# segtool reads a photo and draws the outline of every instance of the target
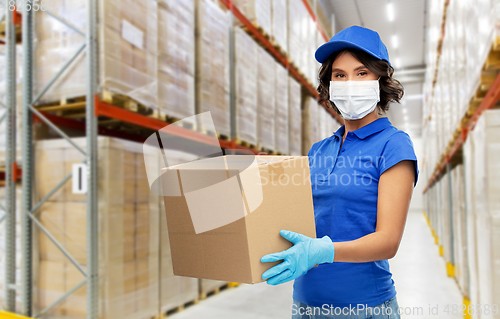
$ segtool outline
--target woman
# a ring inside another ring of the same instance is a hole
[[[390,64],[386,47],[376,32],[362,27],[353,26],[338,33],[327,43],[318,48],[315,57],[322,65],[319,72],[320,84],[318,88],[321,103],[325,102],[343,116],[345,124],[331,136],[314,144],[308,151],[317,238],[312,238],[286,230],[280,231],[280,235],[294,244],[289,250],[263,256],[261,262],[284,261],[265,272],[262,276],[269,284],[274,285],[294,280],[292,318],[399,318],[396,292],[387,260],[395,256],[402,237],[413,189],[418,179],[417,160],[410,137],[406,133],[395,128],[388,119],[378,115],[389,110],[389,102],[399,102],[403,95],[403,89],[400,83],[392,78],[394,70]]]

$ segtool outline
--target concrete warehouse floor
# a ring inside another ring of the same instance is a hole
[[[444,259],[438,255],[438,247],[434,242],[430,229],[421,211],[409,213],[404,236],[397,255],[389,261],[396,287],[399,307],[406,311],[401,318],[438,319],[459,319],[463,316],[450,314],[454,303],[457,305],[459,310],[462,303],[462,296],[455,281],[446,275],[446,268]],[[293,281],[279,286],[271,286],[264,283],[253,285],[242,285],[234,289],[227,289],[202,301],[198,304],[187,308],[183,311],[169,316],[169,318],[180,319],[193,319],[197,318],[208,319],[281,319],[291,318],[292,292]],[[437,314],[430,314],[429,307],[439,310]],[[450,307],[449,315],[444,311],[447,304]]]

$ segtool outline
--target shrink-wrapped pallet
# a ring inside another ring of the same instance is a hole
[[[214,292],[218,290],[220,288],[228,283],[229,282],[216,280],[206,279],[199,279],[199,293],[200,299],[204,299],[206,298],[208,293]]]
[[[216,131],[220,134],[230,137],[230,115],[229,92],[229,34],[228,29],[229,19],[229,15],[211,1],[205,0],[198,0],[196,10],[197,21],[196,28],[196,113],[200,113],[210,111]]]
[[[301,101],[301,89],[300,85],[296,80],[289,76],[288,81],[288,91],[289,121],[289,154],[293,156],[297,156],[302,155],[302,124]]]
[[[235,114],[236,128],[236,139],[246,142],[255,146],[257,145],[257,87],[258,53],[258,46],[254,40],[240,28],[234,28],[235,57],[235,80],[236,110]]]
[[[156,315],[159,308],[159,230],[160,207],[158,196],[150,192],[146,175],[143,151],[157,163],[157,153],[139,144],[105,137],[98,137],[98,238],[99,318],[136,318]],[[40,222],[84,270],[87,262],[87,243],[88,237],[86,225],[87,217],[86,194],[73,194],[70,180],[42,205],[37,213]],[[34,261],[34,275],[36,295],[35,307],[39,312],[85,279],[84,275],[72,264],[43,232],[35,228],[36,243]],[[85,157],[64,140],[45,140],[35,144],[36,171],[35,190],[38,198],[43,198],[61,179],[72,171],[73,164],[80,163]],[[47,315],[53,318],[87,318],[87,304],[86,286],[84,285],[73,294],[49,311]],[[84,149],[86,143],[84,138],[72,139],[78,145]]]
[[[258,71],[257,82],[257,94],[258,98],[257,119],[257,127],[258,147],[273,151],[275,148],[275,135],[274,137],[275,124],[275,60],[267,51],[260,47],[258,47],[258,62],[257,67]]]
[[[275,63],[276,68],[275,89],[274,91],[275,97],[275,150],[280,153],[285,154],[289,154],[289,103],[288,80],[288,71],[281,64]]]
[[[472,174],[474,191],[473,196],[476,230],[477,275],[478,297],[477,303],[487,305],[500,304],[500,199],[498,195],[500,191],[500,167],[498,159],[500,155],[500,110],[488,110],[480,117],[471,135],[473,146],[473,161],[474,165]],[[480,318],[494,318],[485,315]]]
[[[477,215],[475,202],[476,198],[475,193],[476,193],[475,182],[475,149],[474,140],[470,135],[463,144],[464,164],[464,182],[465,194],[464,199],[466,203],[466,235],[467,245],[466,254],[468,269],[468,286],[467,295],[472,304],[479,304],[478,269],[478,260],[476,239],[477,237],[477,232],[480,231],[476,225]]]
[[[157,104],[157,55],[158,51],[157,40],[157,0],[140,1],[126,0],[99,0],[98,5],[98,25],[97,29],[98,45],[98,72],[100,89],[128,96],[149,107],[156,108]],[[44,12],[36,11],[34,19],[35,44],[34,49],[34,94],[38,94],[49,81],[72,56],[85,41],[85,37]],[[80,54],[67,70],[42,98],[40,102],[52,102],[86,95],[86,71],[85,54]],[[69,22],[81,31],[86,33],[86,21],[87,1],[58,0],[52,13]]]
[[[271,35],[272,30],[271,23],[271,0],[233,0],[233,4],[240,10],[253,25],[261,28],[267,35]]]
[[[469,270],[466,253],[468,248],[467,245],[467,229],[465,205],[464,174],[464,169],[463,165],[456,165],[452,171],[452,185],[453,189],[452,194],[452,199],[454,222],[454,234],[455,240],[454,251],[455,261],[454,259],[455,277],[463,295],[467,294],[469,289],[468,284],[468,278]]]
[[[329,114],[327,114],[327,111],[321,106],[319,106],[318,111],[318,140],[321,140],[327,137],[327,126],[328,118]]]
[[[311,61],[311,68],[312,68],[314,72],[312,75],[312,81],[313,87],[318,87],[319,83],[319,69],[321,65],[315,58],[313,54]],[[316,27],[315,32],[315,46],[313,50],[314,53],[317,48],[318,48],[325,43],[325,40],[322,35]]]
[[[463,118],[467,116],[468,108],[476,109],[485,93],[489,88],[496,77],[497,59],[494,53],[488,57],[492,49],[492,45],[497,36],[496,27],[500,21],[497,10],[491,10],[495,6],[494,1],[481,1],[476,3],[468,1],[448,2],[437,0],[430,4],[429,12],[426,62],[427,68],[425,90],[426,97],[424,105],[424,125],[432,121],[435,126],[436,135],[429,135],[429,139],[437,141],[436,149],[429,149],[429,164],[433,169],[441,155],[448,146],[456,131],[461,127]]]
[[[195,115],[194,87],[195,65],[195,37],[194,33],[195,25],[195,0],[160,0],[158,5],[158,103],[160,112],[169,116],[181,119]]]
[[[281,48],[284,52],[288,52],[287,44],[288,46],[288,37],[287,32],[288,18],[287,14],[288,0],[272,0],[272,28],[271,37],[275,44]]]
[[[307,155],[312,145],[318,141],[319,141],[318,123],[318,119],[319,107],[316,99],[308,95],[304,95],[304,98],[302,102],[302,154]]]
[[[316,77],[317,69],[317,62],[315,59],[314,54],[317,48],[317,36],[318,30],[315,22],[307,11],[306,22],[306,27],[303,31],[303,43],[308,46],[305,50],[303,47],[303,56],[304,60],[303,65],[303,71],[307,79],[312,83],[314,83],[314,78]]]
[[[304,57],[307,53],[305,48],[310,48],[308,39],[304,39],[304,35],[308,32],[308,25],[307,21],[310,17],[302,0],[288,0],[288,51],[291,61],[305,74],[307,66],[303,62],[307,60]]]

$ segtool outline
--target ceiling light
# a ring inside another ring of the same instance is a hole
[[[397,35],[393,35],[392,38],[392,44],[394,49],[397,49],[398,47],[398,39]]]
[[[392,2],[389,2],[387,5],[387,14],[389,22],[395,21],[394,20],[395,16],[394,11],[394,7]]]
[[[401,60],[400,58],[396,58],[394,64],[397,69],[401,68]]]
[[[405,108],[402,109],[403,113],[403,114],[407,114],[407,109]]]

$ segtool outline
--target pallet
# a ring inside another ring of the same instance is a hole
[[[253,24],[253,25],[262,35],[267,41],[269,41],[272,46],[276,49],[286,58],[288,56],[285,51],[281,47],[277,48],[277,44],[273,44],[274,41],[271,41],[271,39],[270,35],[259,26],[254,23]],[[256,36],[245,26],[241,26],[242,30],[252,37],[252,38],[261,48],[265,49],[268,53],[272,55],[268,48],[262,43],[258,40]]]
[[[119,107],[123,108],[130,111],[144,115],[148,115],[152,113],[152,109],[135,100],[128,96],[121,94],[107,91],[103,91],[100,95],[101,101]]]
[[[18,44],[22,42],[22,28],[20,25],[16,25],[16,43],[18,43]],[[6,35],[6,22],[4,19],[0,25],[0,37],[1,37],[5,39]],[[9,13],[11,13],[10,11]]]
[[[483,70],[499,70],[500,68],[500,51],[491,50],[488,56],[484,65]]]
[[[266,153],[270,155],[278,155],[278,152],[264,147],[260,147],[259,151],[262,152]]]
[[[186,308],[195,305],[199,303],[199,299],[197,297],[196,299],[189,302],[183,304],[179,306],[169,310],[165,311],[162,310],[162,313],[160,317],[153,317],[156,319],[163,319],[168,317],[176,313],[182,312]]]
[[[200,292],[199,298],[200,300],[204,300],[211,296],[219,294],[221,290],[225,290],[229,288],[230,288],[229,283],[219,287],[218,287],[213,290],[206,292]]]
[[[270,41],[271,38],[269,34],[259,25],[254,22],[252,24],[254,28],[258,30],[263,36],[266,40]],[[244,31],[255,39],[256,39],[255,36],[246,26],[242,25],[241,27]]]
[[[215,135],[218,139],[226,141],[230,141],[230,137],[228,135],[216,133],[217,132],[210,131],[203,127],[200,127],[200,128],[199,132],[203,134],[208,136],[215,137]]]
[[[186,129],[195,131],[197,130],[197,126],[196,123],[191,123],[184,121],[181,126]],[[181,119],[176,117],[165,115],[165,121],[171,124],[180,121]]]
[[[260,149],[258,149],[256,145],[252,144],[249,143],[238,138],[236,138],[235,141],[236,144],[258,151],[260,151]]]
[[[288,58],[288,54],[287,53],[278,43],[273,40],[270,41],[270,42],[273,47],[280,52],[280,54],[286,58]]]

